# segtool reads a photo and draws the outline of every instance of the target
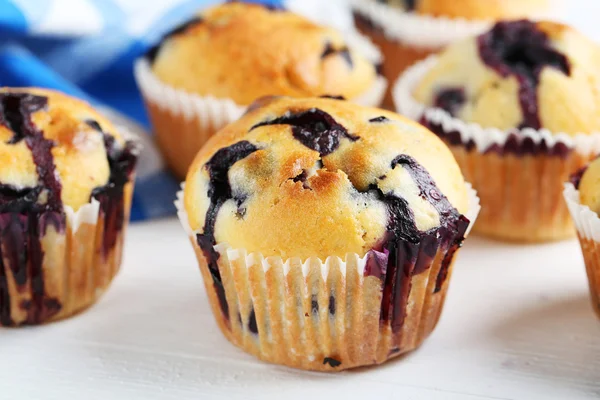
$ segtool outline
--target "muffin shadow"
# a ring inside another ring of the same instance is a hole
[[[544,301],[543,305],[530,308],[494,327],[491,336],[500,346],[505,357],[501,366],[507,373],[543,380],[546,384],[550,383],[580,390],[592,391],[596,395],[600,395],[600,323],[593,312],[588,295],[566,298],[555,301]]]

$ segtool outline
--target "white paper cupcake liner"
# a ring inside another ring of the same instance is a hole
[[[390,358],[418,347],[434,328],[442,310],[448,281],[437,287],[445,251],[440,246],[435,256],[426,261],[424,272],[411,276],[411,290],[398,288],[399,293],[386,300],[383,295],[385,278],[365,274],[366,267],[376,260],[371,252],[362,257],[351,252],[344,257],[329,257],[324,260],[314,257],[304,260],[297,258],[265,257],[259,253],[250,253],[243,249],[234,249],[225,244],[214,246],[219,255],[218,263],[221,284],[227,298],[227,317],[223,316],[204,256],[196,241],[196,236],[189,225],[181,191],[176,202],[179,218],[196,251],[215,317],[223,333],[232,343],[266,361],[309,370],[334,371],[382,362]],[[399,330],[394,330],[391,318],[383,323],[380,319],[384,303],[388,305],[395,304],[405,294],[406,314]],[[466,216],[473,226],[479,210],[479,201],[474,190],[467,184],[470,198],[470,209]]]
[[[569,149],[573,149],[580,154],[585,156],[600,153],[600,133],[582,133],[575,135],[570,135],[563,133],[553,133],[546,129],[537,130],[529,128],[518,130],[503,131],[495,128],[483,128],[478,124],[465,122],[452,116],[444,110],[435,108],[429,108],[415,100],[412,94],[419,82],[437,61],[438,56],[431,56],[424,60],[419,62],[405,71],[403,75],[398,79],[393,88],[393,96],[398,112],[414,120],[419,121],[423,118],[429,122],[441,126],[445,133],[459,132],[463,144],[474,143],[477,150],[482,153],[494,146],[503,147],[510,138],[516,137],[521,144],[526,138],[536,145],[544,142],[549,149],[561,144]]]
[[[176,115],[180,115],[184,117],[188,120],[195,118],[207,129],[211,126],[223,126],[238,119],[245,112],[247,107],[236,104],[233,100],[217,98],[212,96],[202,96],[174,88],[160,81],[152,71],[150,64],[144,57],[136,61],[134,68],[134,72],[136,80],[141,91],[145,98],[151,101],[162,109],[167,110]]]
[[[570,213],[572,217],[579,235],[584,238],[600,243],[600,217],[586,205],[581,204],[579,192],[572,183],[565,183],[564,196]]]
[[[352,9],[374,22],[377,26],[381,27],[385,35],[391,40],[418,47],[427,48],[440,48],[460,39],[479,34],[490,28],[492,24],[490,21],[471,21],[464,19],[455,19],[443,17],[436,17],[405,12],[397,8],[370,0],[350,0]]]
[[[579,192],[572,183],[565,183],[564,195],[568,208],[576,227],[587,274],[592,306],[600,319],[600,217],[586,205],[581,204]]]

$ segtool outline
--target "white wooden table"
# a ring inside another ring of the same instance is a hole
[[[95,307],[75,318],[41,327],[18,329],[0,329],[0,399],[116,399],[316,399],[487,399],[596,399],[600,397],[600,321],[595,318],[589,302],[582,258],[576,241],[537,246],[513,246],[470,237],[458,260],[443,315],[437,328],[421,349],[403,358],[379,367],[334,374],[310,373],[261,363],[228,343],[218,330],[207,303],[201,278],[191,247],[176,219],[134,225],[129,232],[124,267],[108,293]]]

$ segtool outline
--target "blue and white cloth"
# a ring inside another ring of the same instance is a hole
[[[188,19],[201,8],[221,2],[217,0],[0,0],[0,86],[36,86],[56,89],[88,101],[103,111],[116,122],[141,135],[144,147],[137,171],[138,175],[132,209],[132,220],[141,220],[175,214],[173,203],[179,184],[166,170],[148,135],[149,125],[142,101],[133,77],[133,62],[167,32]],[[282,5],[280,0],[252,0],[273,5]]]

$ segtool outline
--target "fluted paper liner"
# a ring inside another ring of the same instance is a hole
[[[79,312],[93,304],[109,286],[120,267],[123,248],[123,240],[128,222],[134,183],[133,173],[129,181],[124,187],[122,197],[109,197],[108,215],[104,212],[99,201],[94,198],[76,211],[66,205],[63,213],[45,212],[30,215],[17,213],[0,213],[0,326],[14,326],[28,324],[38,324],[63,319]],[[113,223],[114,213],[124,212],[123,225],[119,231]],[[125,138],[133,140],[134,136],[120,128]],[[139,153],[139,147],[133,151]]]
[[[575,225],[583,254],[588,280],[592,303],[595,312],[600,318],[600,219],[597,213],[591,210],[588,206],[581,204],[580,199],[580,194],[573,184],[566,183],[564,189],[564,197]]]
[[[222,128],[240,118],[248,107],[238,104],[231,99],[208,96],[202,96],[172,87],[164,83],[152,72],[150,64],[144,57],[136,61],[134,68],[134,74],[144,100],[153,128],[156,140],[168,166],[180,178],[184,178],[190,165],[203,144],[213,135]],[[349,100],[365,106],[379,106],[389,84],[384,77],[378,77],[371,88],[356,98]],[[365,53],[368,59],[378,60],[382,57],[377,49],[368,40],[356,34],[346,36],[349,46]]]
[[[391,40],[395,40],[415,46],[427,48],[439,48],[459,39],[479,34],[491,27],[492,21],[476,21],[459,18],[438,17],[427,15],[422,15],[410,12],[405,12],[398,8],[393,7],[370,0],[350,0],[352,9],[365,16],[377,24]]]
[[[482,211],[474,228],[475,232],[500,239],[522,242],[537,242],[563,239],[574,236],[573,225],[562,196],[564,182],[568,181],[571,174],[583,167],[600,153],[600,133],[580,134],[572,136],[562,133],[553,133],[545,129],[538,130],[529,129],[505,131],[491,128],[484,128],[477,124],[464,122],[440,109],[428,108],[416,101],[412,94],[419,81],[436,62],[438,57],[433,56],[408,69],[396,83],[393,90],[394,97],[399,113],[417,121],[424,121],[448,144],[459,164],[466,179],[473,184],[481,199]]]
[[[424,272],[412,276],[408,284],[409,290],[395,289],[389,306],[395,304],[396,298],[405,295],[405,317],[400,329],[392,329],[392,321],[382,321],[381,316],[385,277],[365,276],[365,270],[371,262],[377,262],[372,251],[363,257],[356,254],[347,254],[345,258],[329,257],[324,261],[315,257],[304,260],[296,258],[267,257],[241,249],[233,249],[225,244],[214,246],[219,255],[218,265],[228,304],[229,319],[223,314],[203,252],[197,243],[195,233],[191,230],[180,192],[176,204],[180,220],[195,250],[216,321],[226,338],[237,346],[265,361],[303,369],[321,371],[338,371],[355,367],[382,363],[389,359],[417,348],[432,331],[440,317],[448,285],[448,278],[440,288],[436,288],[445,252],[440,246],[435,256],[428,260]],[[474,190],[468,185],[471,204],[467,217],[472,223],[477,218],[479,202]],[[414,265],[425,255],[421,254]],[[452,271],[450,266],[447,279]]]

